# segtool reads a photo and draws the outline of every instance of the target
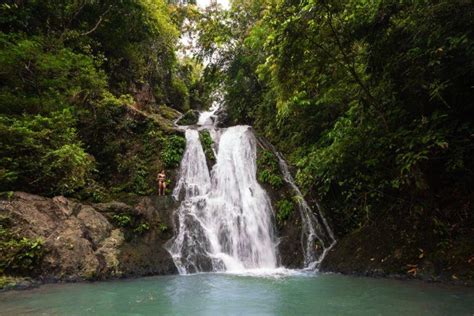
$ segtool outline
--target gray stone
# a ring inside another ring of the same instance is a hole
[[[44,243],[44,256],[37,270],[38,274],[31,276],[38,280],[49,281],[71,281],[93,279],[101,279],[131,275],[135,276],[173,273],[177,272],[171,257],[163,246],[173,235],[172,213],[178,204],[169,196],[161,197],[153,196],[141,198],[138,204],[134,207],[118,202],[91,204],[79,203],[63,197],[48,198],[16,191],[8,200],[0,200],[0,215],[10,217],[13,226],[9,229],[31,239],[41,238]],[[131,214],[144,221],[150,227],[147,231],[139,233],[130,228],[114,227],[112,220],[114,214]]]

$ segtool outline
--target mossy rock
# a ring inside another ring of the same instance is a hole
[[[206,162],[209,170],[211,170],[213,165],[216,161],[216,159],[213,148],[214,144],[214,143],[210,134],[208,130],[204,130],[199,132],[199,136],[201,144],[203,148],[206,158]]]
[[[172,108],[165,105],[160,105],[158,109],[158,114],[159,114],[165,119],[169,120],[173,120],[177,119],[180,115],[180,112]]]
[[[40,281],[34,280],[30,278],[26,277],[20,277],[12,276],[0,275],[0,292],[4,291],[13,290],[23,290],[28,289],[39,286],[40,285]]]
[[[191,111],[187,111],[177,122],[178,125],[192,125],[197,124],[199,117],[199,112],[195,110],[189,110]]]

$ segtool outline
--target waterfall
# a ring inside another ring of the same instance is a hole
[[[315,204],[317,210],[316,214],[308,204],[295,182],[290,172],[287,164],[280,152],[277,151],[274,146],[261,137],[258,142],[264,147],[272,151],[278,159],[279,167],[285,181],[293,190],[302,221],[301,244],[303,250],[304,260],[304,265],[306,269],[313,270],[317,268],[324,258],[329,250],[336,244],[336,239],[322,212],[318,203]]]
[[[274,151],[278,159],[280,168],[282,172],[285,181],[289,184],[296,194],[296,199],[302,220],[302,229],[301,242],[303,250],[305,267],[309,269],[315,269],[321,262],[329,250],[335,245],[336,241],[335,237],[324,216],[321,212],[319,204],[315,203],[318,210],[317,217],[316,215],[309,206],[298,187],[297,187],[285,161],[279,152]]]
[[[230,271],[237,272],[252,269],[273,269],[277,267],[277,258],[276,241],[273,230],[273,214],[269,197],[256,180],[256,140],[249,126],[234,126],[211,134],[218,146],[216,162],[209,174],[205,156],[199,140],[199,132],[194,129],[186,129],[186,149],[180,167],[180,179],[172,194],[182,202],[177,212],[177,234],[167,245],[180,274],[184,274],[205,271]],[[200,122],[209,122],[208,116]]]
[[[242,272],[257,269],[277,269],[277,239],[274,233],[274,217],[270,199],[256,179],[256,139],[250,126],[236,126],[223,129],[216,128],[218,105],[213,105],[210,111],[201,113],[197,126],[177,127],[185,130],[186,148],[180,167],[179,180],[173,192],[174,198],[182,202],[176,213],[176,235],[167,244],[167,249],[171,255],[180,274],[210,271]],[[336,242],[332,232],[319,208],[317,213],[313,212],[296,185],[281,154],[270,144],[261,139],[260,143],[274,152],[278,159],[281,172],[285,180],[295,193],[302,222],[301,244],[303,251],[305,268],[314,270]],[[214,151],[217,160],[209,173],[205,155],[198,134],[203,129],[209,131],[214,143]]]

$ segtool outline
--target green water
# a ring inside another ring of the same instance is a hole
[[[413,282],[349,277],[337,275],[323,275],[305,274],[285,276],[268,276],[264,277],[220,274],[198,274],[187,276],[173,276],[153,277],[130,280],[90,283],[50,285],[31,290],[0,293],[0,314],[5,315],[34,314],[53,315],[85,315],[89,314],[108,315],[311,315],[474,315],[474,289]]]

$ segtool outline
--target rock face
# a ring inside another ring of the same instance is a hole
[[[418,279],[433,282],[441,282],[474,286],[474,273],[473,264],[469,261],[472,253],[473,246],[472,239],[463,244],[452,248],[451,252],[446,252],[441,255],[426,247],[405,243],[402,235],[408,231],[402,231],[395,226],[393,222],[384,218],[371,225],[366,226],[343,237],[337,243],[328,253],[320,268],[323,272],[335,272],[344,274],[377,277],[385,277],[401,279]]]
[[[102,279],[118,277],[176,273],[177,271],[170,256],[163,246],[172,235],[171,215],[176,205],[171,197],[144,197],[133,207],[117,202],[97,204],[83,204],[63,197],[47,198],[20,192],[16,192],[6,200],[0,200],[0,215],[11,219],[13,225],[11,229],[22,236],[34,239],[40,238],[44,243],[44,256],[38,268],[38,275],[33,276],[43,281],[68,281]],[[145,225],[135,227],[116,224],[116,215],[125,215],[132,219],[132,223]]]
[[[295,195],[291,187],[285,182],[278,188],[274,187],[268,183],[266,183],[259,181],[260,185],[264,188],[270,199],[275,218],[275,230],[278,237],[278,246],[279,264],[287,268],[297,269],[304,268],[304,259],[303,246],[301,241],[302,233],[302,229],[301,216],[297,209],[294,209],[285,220],[277,221],[278,205],[278,201],[284,198],[290,199]],[[257,149],[259,156],[262,150],[269,150],[259,141]],[[257,161],[257,168],[260,167]],[[278,174],[280,174],[280,170],[278,168]]]
[[[155,227],[139,238],[133,238],[129,241],[123,244],[119,258],[120,262],[120,268],[124,276],[137,276],[163,274],[176,274],[177,270],[169,253],[165,250],[164,245],[173,235],[173,230],[172,217],[177,205],[171,196],[160,197],[156,196],[142,198],[134,209],[148,221],[151,227]]]
[[[301,241],[302,228],[301,223],[301,219],[300,214],[295,210],[284,223],[278,225],[279,237],[280,235],[279,247],[281,262],[282,265],[289,268],[295,268],[295,269],[304,267],[304,258],[303,249]]]
[[[285,221],[276,223],[275,227],[278,238],[278,248],[280,264],[287,268],[298,269],[304,267],[304,258],[301,240],[302,229],[301,222],[301,217],[298,211],[294,210]],[[276,204],[278,200],[285,196],[290,196],[290,188],[286,185],[279,189],[276,189],[269,185],[264,183],[260,183],[267,193],[269,195],[274,212],[276,213],[278,208]]]
[[[215,114],[217,117],[216,127],[222,128],[229,127],[231,124],[231,120],[225,108],[223,107],[222,107],[218,109]]]

